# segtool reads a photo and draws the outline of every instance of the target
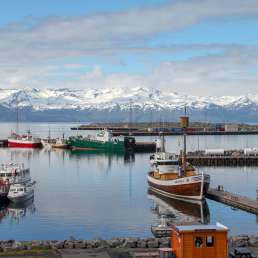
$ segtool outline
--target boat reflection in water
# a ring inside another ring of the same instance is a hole
[[[17,223],[21,223],[19,222],[25,217],[33,214],[36,212],[36,208],[34,203],[34,199],[33,198],[31,199],[23,202],[15,203],[9,202],[1,203],[0,206],[0,222],[4,219],[10,219],[13,224],[13,222]]]
[[[92,159],[103,160],[108,160],[108,164],[112,162],[112,160],[117,161],[123,161],[125,165],[126,164],[133,163],[135,162],[135,155],[133,152],[117,153],[112,153],[96,151],[86,151],[88,152],[82,151],[68,151],[70,159],[71,158],[75,158],[79,160],[83,159],[94,160]]]
[[[186,200],[186,201],[170,198],[160,195],[149,188],[148,191],[148,198],[154,201],[154,206],[152,209],[153,212],[159,216],[157,217],[165,216],[169,224],[172,223],[179,225],[186,224],[209,224],[210,220],[210,216],[209,209],[208,205],[205,199],[201,201],[196,201],[198,200],[192,201]]]

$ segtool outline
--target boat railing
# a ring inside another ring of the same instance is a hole
[[[1,170],[6,171],[14,169],[23,169],[25,168],[24,163],[11,163],[7,164],[1,164]]]

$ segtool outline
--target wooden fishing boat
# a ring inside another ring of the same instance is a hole
[[[202,200],[205,196],[208,190],[210,182],[210,176],[199,172],[189,163],[187,162],[186,151],[186,130],[189,123],[189,118],[186,116],[181,117],[181,118],[181,125],[183,129],[184,133],[184,149],[179,158],[175,155],[166,155],[165,151],[162,156],[161,154],[159,159],[154,157],[153,170],[148,173],[147,177],[148,183],[152,188],[152,190],[158,193],[168,197],[181,199],[185,199]]]
[[[66,140],[63,138],[57,138],[55,142],[51,144],[52,148],[64,149],[68,149],[69,147],[69,145],[68,145]]]

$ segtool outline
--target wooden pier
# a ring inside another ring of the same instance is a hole
[[[135,128],[132,129],[124,128],[123,129],[114,127],[107,127],[108,130],[112,130],[112,134],[115,136],[158,136],[162,133],[159,131],[153,131],[143,130]],[[225,135],[257,135],[258,131],[257,130],[255,131],[204,131],[197,131],[187,132],[187,135],[193,135],[191,136],[197,135],[201,136],[212,135],[216,135],[220,136]],[[72,127],[69,129],[74,130],[101,130],[104,128],[102,127]],[[168,131],[163,131],[162,134],[166,136],[182,136],[183,134],[182,132]]]
[[[258,156],[252,156],[241,154],[243,155],[235,156],[230,155],[230,156],[225,155],[221,156],[204,155],[200,156],[193,156],[189,155],[188,154],[187,159],[192,165],[197,166],[258,166]]]
[[[210,188],[206,196],[207,198],[220,202],[239,209],[244,210],[251,213],[258,214],[258,201],[252,199],[238,194],[232,193],[219,189],[219,186],[218,189]]]

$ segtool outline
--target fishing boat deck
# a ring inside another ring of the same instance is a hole
[[[178,173],[177,171],[168,173],[160,174],[159,172],[151,171],[150,174],[150,176],[154,177],[155,179],[166,180],[174,180],[179,178]],[[186,171],[185,177],[189,177],[197,175],[198,174],[194,171]]]

